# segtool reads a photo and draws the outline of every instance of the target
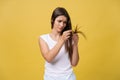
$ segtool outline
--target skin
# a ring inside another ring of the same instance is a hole
[[[62,35],[60,35],[61,31],[66,27],[67,18],[65,16],[61,15],[62,16],[58,16],[55,20],[53,26],[53,28],[50,34],[49,34],[52,39],[58,42],[57,43],[51,50],[48,48],[48,46],[45,41],[41,38],[39,38],[39,42],[40,50],[42,54],[42,55],[46,61],[50,63],[51,61],[52,63],[52,61],[56,56],[59,52],[61,48],[65,42],[70,37],[70,33],[73,31],[71,30],[64,31]],[[70,61],[72,66],[76,66],[77,65],[79,60],[78,45],[78,39],[79,39],[77,34],[73,34],[72,38],[74,42],[73,47],[73,52],[72,59]]]

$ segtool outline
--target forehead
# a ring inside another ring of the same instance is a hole
[[[56,17],[56,20],[60,20],[67,21],[67,17],[63,15],[59,15],[61,16]]]

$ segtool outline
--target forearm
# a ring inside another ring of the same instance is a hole
[[[48,52],[46,56],[46,60],[49,62],[51,62],[56,56],[59,52],[64,43],[64,42],[61,38],[56,45],[50,50]]]
[[[72,66],[76,66],[77,65],[79,61],[79,57],[78,46],[77,45],[73,45],[73,52],[72,56],[71,63]]]

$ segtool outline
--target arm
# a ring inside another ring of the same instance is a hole
[[[67,32],[66,30],[60,38],[56,45],[51,49],[49,49],[47,44],[43,39],[39,38],[39,44],[42,55],[47,62],[51,62],[56,56],[59,52],[61,48],[65,42],[70,36],[70,32],[73,30],[68,30]]]
[[[41,38],[39,38],[38,42],[39,40],[39,44],[42,55],[47,62],[51,62],[55,57],[58,53],[64,43],[64,42],[61,38],[56,45],[50,50],[48,47],[47,43]]]
[[[74,40],[73,48],[73,52],[72,56],[71,63],[72,66],[76,66],[77,65],[79,61],[79,57],[78,46],[78,35],[77,34],[73,34],[73,42]]]

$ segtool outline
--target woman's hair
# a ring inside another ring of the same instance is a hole
[[[53,28],[54,22],[57,17],[63,15],[67,18],[67,21],[66,26],[61,33],[61,35],[62,35],[64,31],[69,30],[71,30],[72,29],[70,16],[69,15],[65,8],[61,7],[57,7],[53,12],[51,18],[51,28]],[[69,56],[71,60],[72,58],[73,49],[72,46],[72,34],[71,32],[71,37],[65,42],[65,46],[66,52],[67,50],[69,52]]]

